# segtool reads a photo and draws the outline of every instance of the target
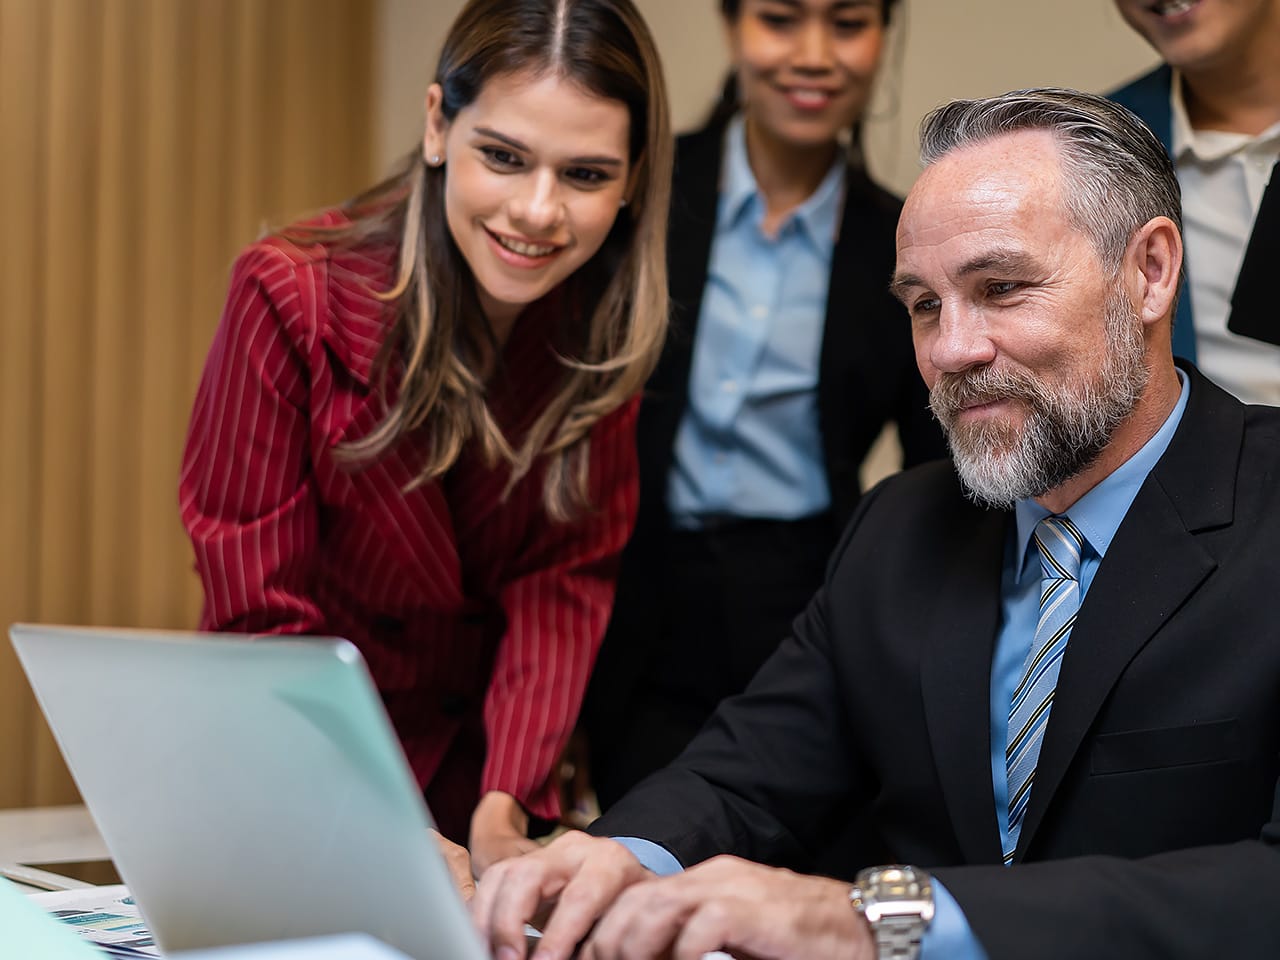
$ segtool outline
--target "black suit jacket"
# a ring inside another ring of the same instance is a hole
[[[1280,956],[1280,629],[1274,612],[1280,573],[1280,409],[1243,406],[1188,366],[1193,386],[1183,422],[1128,511],[1084,600],[1063,663],[1014,868],[1002,867],[988,744],[990,669],[999,617],[1001,571],[1011,515],[978,508],[965,499],[949,464],[932,464],[892,478],[865,497],[830,565],[826,584],[745,694],[727,701],[676,764],[642,784],[593,827],[593,833],[649,837],[689,864],[723,851],[802,868],[848,817],[870,816],[886,842],[888,858],[934,868],[958,902],[992,958]]]

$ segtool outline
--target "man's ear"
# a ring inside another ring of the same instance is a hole
[[[1171,319],[1180,283],[1183,251],[1181,235],[1173,221],[1160,215],[1140,227],[1131,238],[1125,254],[1125,267],[1131,299],[1143,323],[1148,326],[1165,318]]]
[[[423,140],[423,157],[430,166],[440,166],[446,158],[446,140],[449,124],[443,113],[443,91],[439,83],[434,83],[428,88],[425,99],[425,130]]]

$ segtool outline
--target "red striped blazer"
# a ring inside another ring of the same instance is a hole
[[[203,629],[340,635],[356,643],[366,659],[415,773],[431,802],[464,810],[442,829],[465,838],[466,818],[480,793],[498,789],[514,795],[534,817],[553,818],[560,812],[553,768],[571,730],[609,614],[618,559],[634,523],[638,492],[634,431],[638,399],[598,422],[591,437],[590,491],[593,508],[571,523],[552,523],[542,508],[542,469],[536,466],[503,501],[507,470],[489,467],[469,448],[443,479],[404,492],[420,463],[414,443],[402,442],[393,454],[355,468],[335,458],[335,446],[367,434],[385,409],[371,385],[372,364],[388,324],[388,308],[369,291],[388,287],[395,250],[302,249],[276,237],[251,246],[236,262],[226,304],[196,397],[180,476],[180,507],[205,592]],[[525,312],[509,339],[489,399],[494,416],[515,443],[563,375],[551,349],[557,318],[537,306]]]

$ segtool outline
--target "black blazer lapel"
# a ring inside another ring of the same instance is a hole
[[[646,385],[638,425],[637,440],[641,470],[641,512],[637,532],[666,529],[665,486],[672,459],[676,432],[688,402],[688,382],[695,336],[707,273],[717,214],[723,128],[713,127],[682,137],[678,140],[668,235],[668,276],[671,305],[671,323],[659,363]]]
[[[1055,699],[1037,765],[1036,779],[1020,836],[1017,858],[1022,859],[1106,698],[1131,660],[1216,569],[1216,560],[1198,539],[1198,532],[1232,523],[1234,509],[1235,471],[1243,436],[1243,407],[1185,363],[1191,382],[1191,393],[1183,419],[1169,447],[1143,485],[1120,526],[1082,606],[1062,663]]]
[[[1280,345],[1280,315],[1270,291],[1271,274],[1280,255],[1280,161],[1274,167],[1259,208],[1232,295],[1228,329],[1237,334]]]
[[[839,231],[832,253],[833,269],[830,274],[820,362],[820,386],[835,382],[855,367],[859,375],[877,379],[875,363],[863,362],[867,354],[875,355],[859,337],[861,330],[870,324],[859,323],[859,317],[869,312],[886,296],[893,266],[874,205],[874,189],[862,173],[851,168],[846,174],[844,199]]]
[[[663,391],[663,399],[683,410],[687,400],[687,382],[697,324],[705,287],[716,223],[724,129],[713,128],[682,137],[678,144],[669,227],[668,252],[669,289],[672,303],[672,327],[665,345],[661,362],[650,381],[650,391]]]
[[[900,209],[899,202],[875,186],[860,169],[851,166],[846,170],[840,228],[833,248],[820,357],[817,399],[820,426],[833,510],[841,527],[862,494],[858,469],[884,423],[895,417],[893,402],[899,393],[898,377],[904,372],[918,381],[910,345],[906,313],[887,291],[894,268],[894,248],[891,241]]]
[[[987,512],[972,526],[968,524],[947,536],[934,556],[939,580],[934,628],[922,647],[921,678],[922,696],[935,763],[958,843],[967,863],[999,863],[1002,856],[992,784],[990,750],[990,676],[995,638],[999,623],[1001,580],[1008,514]]]

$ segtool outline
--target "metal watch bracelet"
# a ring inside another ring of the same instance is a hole
[[[871,928],[876,942],[878,960],[918,960],[924,928],[918,917],[888,917],[881,920]]]
[[[849,896],[852,906],[867,922],[875,941],[878,960],[917,960],[925,931],[933,920],[934,910],[932,879],[926,871],[907,865],[887,865],[860,870]]]

